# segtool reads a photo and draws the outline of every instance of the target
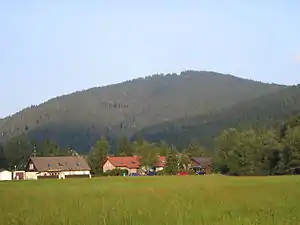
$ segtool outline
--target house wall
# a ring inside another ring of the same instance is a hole
[[[25,179],[28,180],[37,180],[38,179],[37,172],[26,172],[25,175]]]
[[[205,168],[206,175],[207,174],[212,174],[213,168],[213,167],[212,163],[209,163]]]
[[[42,172],[37,175],[37,177],[45,177],[49,176],[49,177],[53,176],[57,176],[57,178],[63,179],[67,176],[79,176],[84,175],[88,176],[90,175],[90,171],[54,171],[52,172]],[[27,172],[30,173],[32,172]]]
[[[138,169],[132,169],[124,168],[127,169],[129,174],[132,173],[137,173],[138,171]]]
[[[107,172],[107,171],[116,169],[127,170],[129,174],[130,173],[137,173],[138,169],[134,168],[136,169],[130,169],[126,167],[116,167],[108,160],[104,163],[103,168],[103,172]]]
[[[13,179],[18,180],[24,180],[26,175],[25,171],[14,171],[13,174]]]
[[[12,180],[12,172],[4,170],[5,171],[0,172],[0,181],[5,181]]]
[[[69,175],[89,175],[90,173],[90,171],[63,171],[64,175],[68,176]]]
[[[44,177],[49,176],[58,176],[60,172],[58,171],[55,171],[51,172],[42,172],[38,173],[37,177],[38,176],[39,177],[44,176],[42,177],[46,176]]]
[[[103,172],[104,172],[115,169],[117,168],[108,160],[104,163],[103,168]]]
[[[66,171],[62,172],[59,176],[60,179],[64,179],[70,177],[68,178],[72,177],[70,178],[75,177],[86,177],[91,178],[91,174],[90,171]]]

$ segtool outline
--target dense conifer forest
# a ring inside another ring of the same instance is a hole
[[[230,108],[238,103],[256,98],[263,95],[276,92],[285,88],[284,86],[263,83],[239,78],[231,75],[227,75],[211,72],[186,71],[179,74],[159,74],[103,87],[94,88],[55,98],[37,106],[32,106],[0,121],[1,142],[20,135],[25,135],[34,140],[41,141],[48,139],[54,141],[64,148],[72,147],[81,152],[85,152],[103,135],[111,139],[124,136],[130,136],[144,128],[165,122],[183,118],[189,118],[201,115],[216,113],[226,108]]]
[[[295,173],[300,165],[299,145],[300,141],[299,119],[300,111],[300,87],[270,84],[238,78],[234,76],[210,72],[185,71],[180,74],[161,74],[133,80],[113,85],[91,89],[52,99],[38,106],[32,106],[6,118],[0,120],[0,168],[24,168],[29,156],[34,154],[42,156],[71,155],[77,152],[87,156],[91,165],[96,165],[98,161],[103,161],[107,155],[131,155],[135,154],[147,157],[152,163],[156,154],[167,156],[169,163],[169,172],[183,169],[191,156],[213,156],[215,170],[224,174],[239,175],[266,175]],[[95,173],[102,173],[98,167],[93,166]],[[182,165],[176,169],[172,168],[171,164]]]

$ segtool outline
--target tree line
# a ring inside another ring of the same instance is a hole
[[[135,141],[131,142],[128,138],[124,137],[120,139],[118,143],[116,152],[114,154],[110,154],[110,145],[108,140],[103,136],[89,152],[87,158],[94,174],[103,174],[103,166],[106,160],[109,155],[118,156],[140,156],[140,163],[143,168],[145,168],[145,172],[149,172],[159,161],[159,156],[166,156],[166,165],[165,169],[161,173],[171,174],[175,174],[180,171],[187,170],[190,163],[191,157],[196,156],[209,156],[209,151],[203,147],[194,139],[189,146],[181,151],[174,146],[169,145],[163,141],[159,143],[150,143],[144,140],[140,137]]]
[[[180,170],[184,170],[188,165],[190,156],[198,156],[209,155],[209,151],[203,147],[195,140],[185,149],[178,149],[174,146],[170,145],[163,141],[159,143],[150,143],[144,140],[140,137],[135,141],[131,141],[126,137],[119,139],[117,143],[112,143],[104,135],[91,148],[89,152],[85,155],[89,163],[94,174],[103,174],[102,168],[108,156],[140,156],[140,164],[148,171],[155,166],[159,159],[159,156],[166,156],[167,160],[166,161],[167,166],[164,172],[174,174]],[[75,151],[70,148],[65,149],[60,147],[60,146],[52,141],[48,140],[40,142],[31,141],[25,136],[19,136],[21,137],[12,138],[4,144],[0,146],[0,168],[9,169],[11,170],[16,169],[21,170],[25,169],[29,157],[34,156],[63,156],[74,155]]]
[[[29,140],[25,135],[20,136],[12,138],[3,144],[0,144],[0,168],[7,169],[18,169],[20,170],[25,169],[27,163],[30,156],[64,156],[73,154],[72,149],[65,149],[61,148],[54,142],[50,140],[47,140],[39,142]]]
[[[225,130],[216,140],[215,147],[215,166],[217,170],[224,174],[237,175],[274,175],[299,174],[300,164],[300,117],[294,117],[285,123],[278,129],[249,129],[245,130],[229,129]]]
[[[140,156],[142,166],[148,169],[152,168],[158,161],[158,156],[166,156],[166,167],[163,172],[169,174],[175,174],[179,171],[188,170],[191,157],[198,156],[209,156],[213,158],[213,165],[215,172],[224,174],[240,176],[263,175],[282,175],[299,173],[300,163],[300,117],[294,117],[285,122],[279,128],[254,128],[240,129],[230,128],[223,131],[215,140],[214,149],[205,149],[197,139],[192,140],[185,148],[179,149],[162,141],[158,143],[152,143],[145,141],[140,135],[135,141],[131,141],[126,137],[121,138],[116,143],[112,143],[107,138],[103,136],[91,148],[87,155],[87,158],[92,170],[96,174],[103,174],[102,167],[104,163],[109,155],[120,156],[131,156],[135,155]],[[72,149],[65,149],[61,148],[55,143],[49,140],[39,142],[29,141],[25,135],[17,138],[13,138],[0,146],[0,168],[13,169],[15,165],[19,170],[25,167],[29,157],[33,155],[40,156],[48,156],[73,155]]]

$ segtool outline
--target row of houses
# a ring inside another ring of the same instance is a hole
[[[110,158],[109,156],[103,166],[103,171],[104,173],[108,171],[116,169],[127,170],[129,175],[130,174],[140,174],[144,172],[145,170],[141,164],[141,158],[140,156],[122,157],[115,157],[111,156]],[[149,170],[156,172],[163,170],[166,164],[166,157],[161,155],[158,159],[158,161],[154,167]]]
[[[130,157],[108,157],[106,161],[103,166],[103,172],[106,172],[110,170],[117,169],[127,170],[129,175],[130,174],[139,174],[145,172],[145,167],[144,169],[140,162],[141,158],[141,157],[137,156],[134,156]],[[196,172],[200,170],[207,174],[213,173],[212,172],[212,158],[208,157],[193,157],[192,156],[190,164],[189,162],[189,168],[194,169],[195,173]],[[158,172],[162,170],[166,167],[166,157],[164,156],[160,156],[157,163],[156,164],[152,169],[151,167],[151,171],[156,172]]]
[[[61,156],[57,157],[31,157],[28,162],[25,171],[16,171],[12,172],[5,170],[0,171],[0,180],[34,180],[46,178],[52,178],[63,179],[77,177],[87,178],[91,178],[91,169],[87,162],[83,157],[77,156]],[[109,156],[103,166],[103,172],[105,172],[116,169],[127,170],[129,174],[139,174],[143,173],[144,169],[141,163],[141,159],[139,156],[125,157],[117,157]],[[212,163],[211,158],[203,157],[192,157],[190,164],[190,168],[192,168],[196,171],[199,170],[203,170],[206,174],[210,174],[212,171]],[[166,157],[160,156],[158,161],[155,166],[150,170],[157,172],[163,170],[166,166]]]

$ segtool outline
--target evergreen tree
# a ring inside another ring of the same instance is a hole
[[[187,149],[186,148],[186,152],[189,156],[190,157],[198,157],[205,156],[207,154],[207,150],[195,139],[192,139]]]
[[[191,156],[190,156],[188,151],[186,150],[185,149],[182,153],[178,154],[177,159],[178,157],[178,160],[179,168],[183,170],[187,170],[189,167],[190,161],[191,163]]]
[[[133,156],[133,155],[135,151],[132,144],[128,138],[124,136],[118,143],[116,155],[119,156]]]
[[[105,162],[106,161],[110,146],[109,143],[105,137],[102,137],[96,144],[94,147],[92,147],[88,155],[88,161],[91,167],[93,173],[97,174],[101,174],[103,171],[103,166]]]
[[[279,131],[280,137],[281,139],[285,138],[286,133],[289,128],[292,128],[300,126],[300,116],[295,116],[297,117],[293,117],[284,122],[280,128],[280,133]]]
[[[284,141],[285,147],[285,164],[286,162],[290,173],[294,173],[296,170],[300,168],[300,128],[299,126],[297,127],[289,128],[287,131]]]
[[[144,144],[143,143],[143,139],[141,133],[139,133],[137,137],[137,138],[136,142],[140,145]]]
[[[155,145],[156,144],[151,144],[147,142],[144,141],[142,145],[138,145],[138,147],[136,150],[137,155],[141,157],[140,162],[142,166],[146,171],[147,172],[154,167],[157,163],[159,159],[158,156],[158,151]]]
[[[279,159],[280,144],[278,143],[276,133],[272,130],[253,130],[248,130],[238,131],[234,129],[230,129],[223,132],[217,140],[217,160],[220,171],[234,175],[270,175],[276,173],[277,167],[280,157]]]
[[[173,147],[172,147],[169,152],[166,159],[166,165],[165,169],[166,173],[174,175],[175,174],[177,174],[179,167],[178,169],[179,165],[178,158],[178,154],[177,150]]]
[[[42,142],[42,143],[38,145],[37,150],[39,156],[54,156],[65,155],[61,151],[58,145],[52,141],[48,139]]]
[[[6,157],[9,170],[10,169],[14,169],[15,165],[17,169],[24,169],[27,163],[29,158],[32,154],[33,145],[32,147],[31,144],[25,136],[18,136],[20,137],[13,138],[6,142],[4,146],[4,150]]]
[[[8,167],[8,163],[4,149],[4,148],[0,143],[0,169],[7,169]]]
[[[167,156],[170,150],[170,148],[166,142],[165,141],[161,141],[158,145],[159,153],[160,156]]]

